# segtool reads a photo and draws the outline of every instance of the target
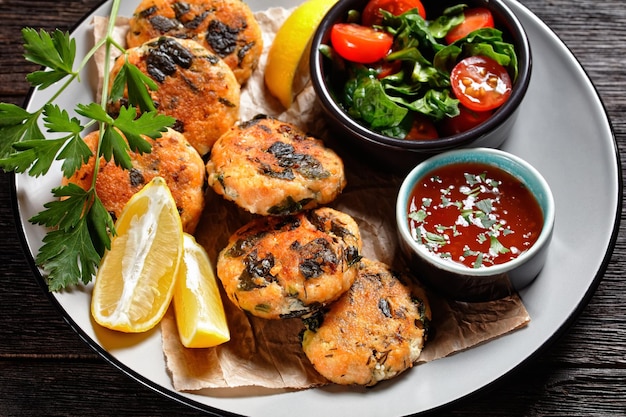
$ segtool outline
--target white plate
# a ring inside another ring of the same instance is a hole
[[[503,148],[529,161],[545,176],[554,193],[557,209],[553,241],[545,268],[535,282],[520,294],[533,320],[527,328],[461,353],[416,367],[398,378],[368,390],[337,387],[280,393],[258,390],[233,395],[229,390],[212,391],[202,395],[175,392],[167,375],[158,331],[123,339],[94,325],[89,314],[89,288],[51,294],[51,300],[58,305],[69,324],[98,352],[108,361],[142,383],[169,397],[203,410],[259,416],[361,416],[400,415],[423,412],[449,404],[493,383],[532,357],[563,331],[592,295],[605,270],[616,239],[621,207],[621,186],[619,156],[609,120],[595,89],[582,68],[567,48],[546,25],[518,2],[506,1],[526,27],[533,51],[533,77],[515,127]],[[15,181],[23,232],[31,254],[37,254],[45,231],[26,220],[42,210],[42,205],[51,199],[50,190],[59,183],[60,171],[35,179],[17,174]],[[71,110],[76,102],[84,103],[94,100],[86,87],[75,85],[60,98],[60,104]],[[75,30],[79,54],[88,51],[90,44],[90,17]],[[274,6],[292,6],[295,2],[288,0],[248,0],[254,11]],[[32,93],[31,107],[36,107],[51,95],[51,91]],[[137,2],[124,1],[120,15],[130,16]],[[107,2],[93,13],[106,16],[111,5]],[[86,71],[82,79],[90,79]]]

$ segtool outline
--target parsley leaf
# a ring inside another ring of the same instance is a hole
[[[115,79],[109,94],[108,79],[104,82],[102,103],[77,104],[73,111],[87,119],[84,123],[53,102],[70,84],[78,79],[78,75],[101,46],[106,45],[105,73],[108,73],[111,46],[125,52],[112,38],[113,25],[109,25],[106,37],[85,54],[85,59],[74,69],[76,54],[76,42],[68,33],[57,30],[51,33],[28,28],[22,30],[26,60],[41,65],[43,69],[29,74],[27,79],[35,87],[44,89],[69,76],[48,101],[33,113],[12,104],[0,103],[0,169],[35,176],[45,175],[56,161],[60,161],[63,175],[69,178],[92,157],[96,157],[93,184],[86,190],[72,183],[54,188],[52,192],[55,199],[43,205],[45,209],[28,220],[33,223],[49,228],[35,261],[44,269],[51,292],[77,284],[90,282],[105,251],[110,248],[111,238],[115,233],[113,220],[99,198],[95,187],[100,156],[109,161],[113,158],[116,164],[126,169],[133,168],[129,150],[144,153],[151,151],[151,142],[145,138],[157,139],[175,120],[157,113],[149,91],[157,88],[157,84],[135,66],[126,61],[121,72]],[[118,115],[109,115],[105,109],[110,97],[121,97],[126,90],[130,107],[121,108]],[[86,130],[95,125],[99,126],[100,135],[96,156],[83,140],[81,136]],[[115,21],[121,0],[113,0],[110,16],[111,21]]]
[[[50,290],[55,291],[73,285],[90,282],[104,252],[105,248],[110,248],[110,238],[107,231],[113,229],[113,222],[97,197],[94,190],[87,191],[74,184],[64,186],[53,189],[53,195],[59,199],[45,204],[46,209],[30,219],[31,223],[58,228],[47,233],[43,240],[43,245],[36,258],[36,262],[44,267],[44,271],[48,273],[48,282]],[[92,231],[97,224],[101,225],[95,228],[97,232],[95,238]]]
[[[27,76],[27,80],[34,86],[38,86],[41,88],[46,88],[69,75],[74,75],[73,69],[73,65],[76,53],[76,43],[67,32],[63,32],[57,29],[51,35],[43,30],[37,31],[30,28],[26,28],[22,30],[22,34],[25,41],[24,48],[25,52],[24,56],[26,60],[43,66],[48,68],[48,70],[35,71]]]
[[[417,222],[422,222],[428,215],[426,211],[422,209],[421,209],[417,211],[410,211],[408,217],[412,220],[413,220]]]
[[[29,166],[24,166],[18,161],[13,159],[15,150],[14,145],[26,138],[36,140],[45,138],[38,124],[38,119],[43,109],[39,112],[31,113],[12,104],[4,103],[0,103],[0,168],[7,171],[25,172]]]
[[[57,154],[65,142],[64,139],[41,139],[37,140],[26,140],[15,144],[14,147],[18,152],[12,154],[10,160],[18,166],[16,170],[23,171],[29,168],[29,175],[37,177],[44,174],[48,171]]]
[[[128,91],[128,100],[130,104],[138,107],[143,111],[155,111],[155,106],[145,86],[152,90],[156,90],[157,86],[156,82],[139,70],[136,66],[125,63],[124,67],[126,68],[126,83]]]
[[[502,244],[495,236],[490,236],[490,251],[497,254],[502,254],[510,252],[510,250],[503,245]]]
[[[94,248],[89,230],[85,225],[87,218],[82,218],[80,224],[68,230],[53,230],[47,233],[43,240],[43,245],[36,257],[37,264],[42,265],[48,277],[48,284],[50,291],[55,291],[81,283],[89,283],[101,258],[100,254]]]
[[[155,112],[146,112],[141,114],[139,118],[136,118],[136,110],[132,105],[127,108],[121,107],[118,118],[114,122],[115,127],[122,131],[128,141],[130,149],[136,152],[144,153],[149,152],[151,147],[149,142],[142,138],[141,134],[155,139],[161,137],[161,133],[166,131],[166,126],[173,124],[175,120],[173,117],[162,115]]]

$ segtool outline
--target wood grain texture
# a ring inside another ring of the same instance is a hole
[[[199,413],[155,393],[108,364],[86,345],[66,323],[33,277],[28,260],[21,247],[11,202],[10,175],[0,173],[0,354],[0,416],[54,415],[59,416],[193,416]],[[566,333],[527,364],[492,387],[434,414],[444,416],[510,416],[517,417],[554,416],[626,416],[626,304],[623,300],[626,295],[626,236],[623,232],[626,222],[622,221],[619,238],[605,274],[589,303]],[[621,0],[522,0],[524,4],[554,30],[579,60],[594,83],[610,117],[620,151],[626,150],[626,70],[623,63],[626,55],[626,8]],[[70,30],[87,13],[99,4],[100,0],[64,1],[0,0],[0,101],[22,105],[29,91],[24,75],[37,68],[23,61],[20,31],[22,27]]]

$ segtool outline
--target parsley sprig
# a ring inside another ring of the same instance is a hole
[[[51,33],[28,28],[22,30],[25,60],[43,66],[26,77],[31,86],[41,90],[54,86],[58,88],[49,100],[36,110],[31,112],[10,103],[0,103],[0,168],[6,172],[25,173],[34,177],[45,175],[57,160],[61,163],[61,171],[66,178],[70,177],[94,155],[81,137],[96,127],[99,131],[93,179],[90,188],[86,190],[72,183],[51,189],[54,200],[44,204],[44,210],[31,218],[30,222],[50,228],[34,261],[44,269],[50,291],[55,291],[77,284],[90,282],[106,249],[110,249],[111,237],[115,232],[113,220],[98,196],[95,185],[101,156],[127,170],[133,167],[129,152],[149,153],[152,145],[144,137],[156,139],[174,123],[174,119],[157,113],[149,91],[157,88],[156,83],[127,61],[109,89],[109,78],[104,76],[101,103],[76,104],[75,114],[83,117],[84,121],[54,103],[73,82],[80,82],[79,74],[101,47],[105,48],[105,75],[110,73],[110,59],[114,49],[125,55],[126,50],[114,40],[112,35],[121,0],[113,0],[106,36],[96,43],[80,62],[76,63],[76,43],[69,33],[57,29]],[[108,101],[119,98],[128,91],[128,107],[122,107],[115,117],[108,114],[106,108]]]

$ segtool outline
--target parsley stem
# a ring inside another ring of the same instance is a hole
[[[101,103],[102,108],[106,110],[107,103],[109,99],[109,79],[108,75],[110,71],[110,65],[111,47],[114,42],[113,39],[113,34],[121,0],[114,0],[109,17],[106,36],[100,42],[104,42],[105,52],[105,56],[103,74],[104,74],[103,79]],[[99,135],[94,165],[94,174],[92,178],[91,190],[95,190],[97,177],[97,173],[99,172],[100,160],[99,155],[100,155],[105,129],[104,123],[100,123]],[[116,47],[125,50],[115,43]]]
[[[124,108],[116,117],[108,114],[107,109],[111,96],[110,87],[112,81],[110,75],[114,48],[124,54],[128,51],[113,38],[121,0],[113,0],[105,35],[94,44],[78,64],[75,60],[75,42],[68,33],[57,31],[50,35],[42,31],[24,30],[25,48],[32,52],[26,59],[42,63],[45,69],[30,74],[29,80],[33,86],[42,90],[54,85],[55,89],[50,99],[37,110],[30,111],[0,102],[0,155],[0,170],[10,169],[16,172],[28,172],[32,177],[47,173],[54,161],[63,161],[62,173],[68,179],[93,156],[94,166],[90,188],[86,190],[73,183],[52,189],[55,199],[44,204],[44,209],[28,221],[50,228],[36,257],[36,263],[44,269],[51,291],[90,281],[105,251],[110,248],[115,229],[111,214],[100,200],[96,188],[96,181],[102,160],[113,158],[126,170],[132,167],[130,149],[146,152],[149,143],[137,138],[131,147],[123,140],[138,131],[152,139],[158,138],[175,121],[171,117],[157,114],[151,101],[145,116],[137,117],[135,107]],[[98,103],[77,104],[74,111],[88,120],[82,122],[54,102],[75,82],[81,83],[81,74],[98,51],[104,51],[102,93]],[[125,77],[121,82],[133,85],[146,100],[152,100],[148,90],[153,85]],[[81,135],[92,130],[97,125],[99,129],[96,151],[85,145]],[[50,132],[61,135],[48,142],[40,124]]]

